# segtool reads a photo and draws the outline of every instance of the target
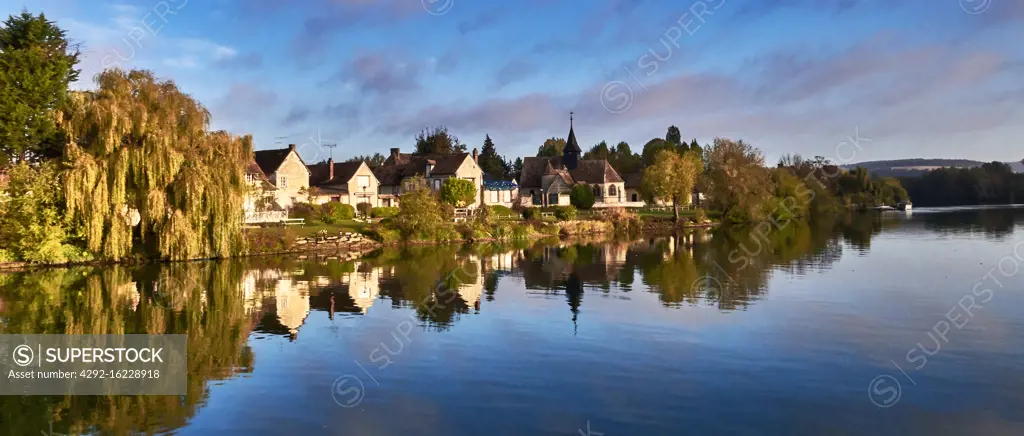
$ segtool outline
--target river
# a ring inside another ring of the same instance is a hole
[[[186,333],[188,340],[188,394],[182,397],[150,396],[0,397],[0,432],[13,435],[79,434],[416,435],[608,435],[751,434],[1024,435],[1024,280],[1018,272],[1024,259],[1024,208],[955,208],[853,216],[788,225],[766,236],[756,230],[707,233],[646,239],[387,249],[356,261],[285,257],[127,267],[50,269],[0,275],[0,333]]]

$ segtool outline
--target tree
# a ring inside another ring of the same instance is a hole
[[[613,147],[609,161],[612,166],[620,175],[631,174],[640,171],[642,165],[642,161],[640,156],[632,152],[628,142],[622,141]]]
[[[48,162],[36,165],[20,162],[10,167],[8,184],[5,188],[4,199],[0,204],[0,259],[42,263],[59,263],[88,260],[88,254],[72,244],[75,231],[71,217],[65,213],[62,188],[56,162]]]
[[[722,211],[724,219],[734,222],[752,222],[767,219],[768,203],[772,195],[772,183],[768,170],[764,165],[764,158],[760,151],[744,141],[734,141],[722,138],[716,138],[707,153],[707,170],[705,176],[706,187],[712,208]]]
[[[678,127],[671,125],[667,130],[665,141],[677,147],[684,145],[681,138],[681,133]]]
[[[646,143],[642,151],[642,162],[644,166],[649,166],[653,164],[655,155],[660,151],[665,150],[670,150],[675,151],[676,149],[674,145],[660,138],[654,138]]]
[[[115,68],[97,75],[98,90],[91,92],[76,92],[71,95],[68,110],[60,117],[70,139],[65,150],[64,192],[67,210],[82,227],[87,249],[113,261],[131,256],[133,247],[142,249],[142,255],[175,260],[230,256],[242,253],[246,249],[242,238],[243,200],[249,186],[245,180],[245,170],[252,157],[252,140],[250,136],[238,137],[222,132],[209,132],[210,114],[204,107],[169,81],[159,81],[148,71],[124,71]],[[134,246],[133,227],[127,217],[134,209],[141,217],[138,231],[140,246]]]
[[[375,168],[381,166],[387,158],[379,153],[375,153],[372,155],[358,155],[351,158],[346,161],[349,162],[357,162],[361,161],[366,163],[371,168]]]
[[[462,153],[466,151],[466,146],[460,142],[459,138],[449,133],[447,127],[433,127],[424,129],[417,135],[414,154],[419,155],[448,154]]]
[[[60,156],[66,139],[57,124],[56,111],[62,109],[66,103],[69,83],[76,81],[80,72],[74,68],[79,63],[79,52],[76,46],[69,44],[66,33],[43,15],[35,16],[24,10],[20,15],[9,17],[0,28],[0,154],[0,167],[11,161],[34,162]]]
[[[517,157],[512,167],[512,177],[518,182],[520,178],[522,173],[524,163],[522,157]]]
[[[449,177],[443,182],[440,189],[440,197],[441,201],[456,207],[466,207],[476,199],[476,186],[471,181],[454,177]]]
[[[570,192],[570,203],[579,210],[588,210],[592,208],[596,200],[593,191],[587,185],[580,184],[573,186]]]
[[[396,229],[406,239],[421,237],[433,237],[438,230],[445,224],[441,206],[422,177],[415,177],[407,182],[404,190],[400,197],[399,210],[392,221]]]
[[[682,155],[670,150],[661,150],[655,156],[653,165],[648,166],[643,172],[643,181],[646,190],[659,200],[672,202],[674,209],[674,220],[679,221],[679,203],[686,200],[691,194],[702,169],[701,159],[694,153],[686,153]]]
[[[587,152],[583,155],[583,159],[604,160],[610,160],[611,155],[611,151],[608,146],[607,142],[603,141],[594,146]]]
[[[483,172],[501,178],[507,177],[506,166],[502,157],[497,154],[495,145],[489,135],[486,135],[481,151],[478,164],[481,168]]]
[[[702,154],[703,154],[703,150],[695,138],[693,138],[689,146],[689,150],[692,151]]]
[[[563,138],[554,138],[554,137],[546,140],[539,148],[537,153],[537,157],[555,157],[563,155],[563,150],[566,145],[566,140]]]

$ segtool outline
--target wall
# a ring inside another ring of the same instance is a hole
[[[278,203],[285,208],[289,208],[295,202],[306,202],[306,196],[299,193],[309,186],[309,174],[308,170],[295,151],[292,151],[277,170],[270,176],[270,180],[278,189],[275,194]],[[287,177],[287,186],[282,188],[281,183],[281,177]]]
[[[483,175],[481,169],[471,157],[465,159],[463,163],[456,172],[455,176],[462,179],[467,179],[472,178],[476,188],[477,195],[476,198],[469,208],[475,208],[480,206],[481,202],[479,197],[479,193],[483,191]]]

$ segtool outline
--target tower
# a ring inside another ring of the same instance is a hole
[[[566,169],[571,170],[575,170],[578,165],[582,151],[577,142],[573,127],[573,117],[574,113],[570,111],[570,130],[567,142],[563,150],[563,155],[562,162]]]

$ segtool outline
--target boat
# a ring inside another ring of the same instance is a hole
[[[891,211],[896,210],[896,209],[890,206],[884,205],[880,206],[877,206],[873,208],[873,210],[878,211],[883,211],[881,212],[887,211]]]
[[[911,204],[908,200],[907,202],[901,202],[897,204],[897,210],[904,211],[911,211],[912,209],[912,202]]]

